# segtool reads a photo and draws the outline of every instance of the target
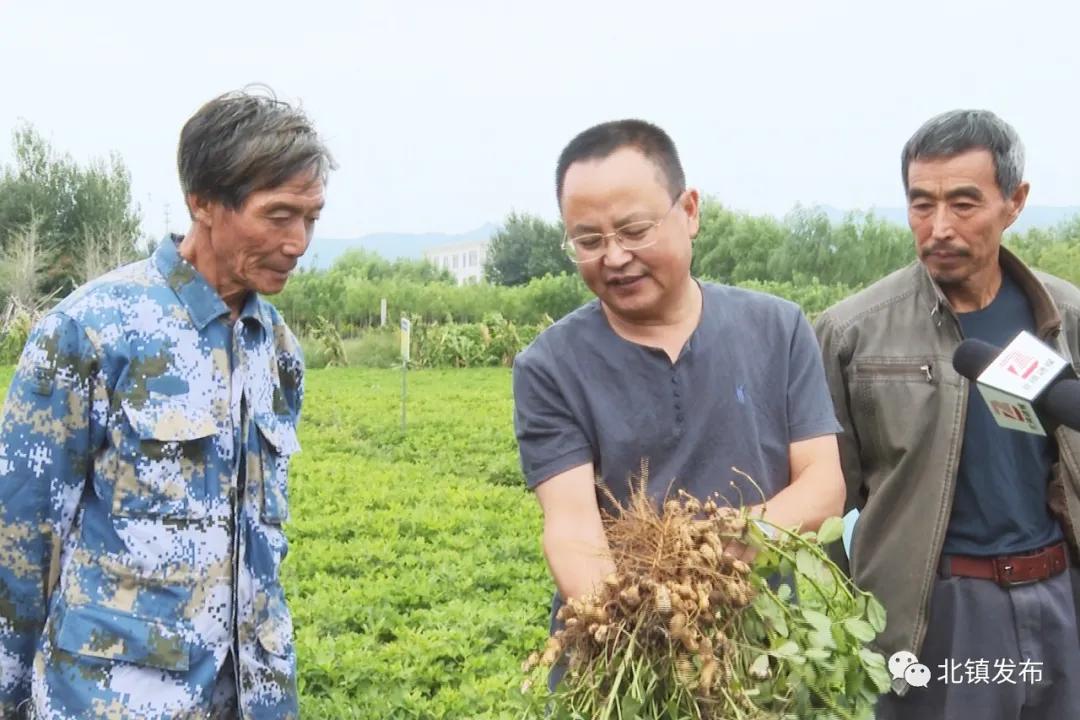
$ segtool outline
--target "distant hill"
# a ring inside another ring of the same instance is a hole
[[[490,239],[499,226],[491,223],[487,223],[476,229],[460,234],[436,233],[396,233],[388,232],[371,234],[351,239],[325,238],[316,237],[302,262],[303,267],[326,269],[341,255],[348,250],[362,249],[374,252],[387,259],[420,259],[425,249],[441,245]]]
[[[1045,206],[1027,206],[1009,231],[1022,233],[1031,228],[1046,228],[1053,227],[1080,214],[1080,206],[1067,206],[1063,207]],[[884,219],[903,226],[907,226],[907,208],[870,208],[875,215]],[[841,221],[848,211],[829,206],[820,206],[832,222]]]

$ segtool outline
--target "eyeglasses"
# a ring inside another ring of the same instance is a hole
[[[617,228],[612,233],[587,233],[570,238],[564,233],[563,247],[572,261],[578,264],[588,263],[597,260],[606,253],[608,238],[613,239],[624,251],[633,252],[649,247],[660,239],[654,229],[664,222],[683,197],[681,192],[664,215],[659,220],[645,220],[632,222]]]

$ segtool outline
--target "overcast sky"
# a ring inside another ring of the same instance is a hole
[[[553,172],[558,152],[575,133],[597,122],[633,115],[668,129],[680,149],[690,184],[738,209],[782,214],[798,202],[848,208],[903,205],[898,169],[900,146],[921,122],[937,112],[961,106],[991,108],[1013,124],[1026,142],[1032,205],[1079,205],[1080,197],[1080,2],[827,1],[697,2],[546,0],[542,2],[414,1],[302,2],[151,2],[0,0],[0,165],[12,162],[11,132],[21,118],[79,161],[117,151],[128,165],[148,233],[163,232],[167,206],[173,231],[187,229],[175,171],[175,149],[180,126],[201,103],[218,93],[256,81],[267,83],[284,99],[301,102],[326,138],[340,165],[328,187],[328,204],[316,235],[347,238],[378,231],[465,231],[519,209],[554,219]]]

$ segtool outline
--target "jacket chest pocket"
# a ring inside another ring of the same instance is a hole
[[[121,428],[116,457],[113,511],[118,516],[131,517],[199,518],[207,513],[207,477],[217,426],[210,411],[191,410],[174,403],[156,405],[149,402],[137,408],[125,400],[121,404],[126,425]]]
[[[894,361],[856,361],[853,365],[853,381],[858,382],[873,383],[908,382],[935,384],[937,369],[932,361],[917,359],[905,359]]]
[[[880,462],[887,464],[895,462],[905,453],[919,446],[928,433],[932,435],[942,431],[938,424],[946,420],[941,411],[941,396],[942,370],[929,358],[903,358],[899,359],[854,361],[849,380],[852,421],[860,435],[863,461],[869,468]]]
[[[289,516],[287,479],[290,457],[300,449],[295,427],[290,418],[285,418],[269,413],[256,413],[253,418],[259,434],[258,471],[256,475],[261,489],[261,516],[263,521],[269,524],[279,525],[287,521]]]

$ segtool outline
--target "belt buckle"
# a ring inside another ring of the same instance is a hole
[[[1006,588],[1016,587],[1033,584],[1040,581],[1036,578],[1025,580],[1013,580],[1006,577],[1011,574],[1015,568],[1013,562],[1007,562],[1000,566],[995,562],[997,569],[998,583],[1001,587]]]

